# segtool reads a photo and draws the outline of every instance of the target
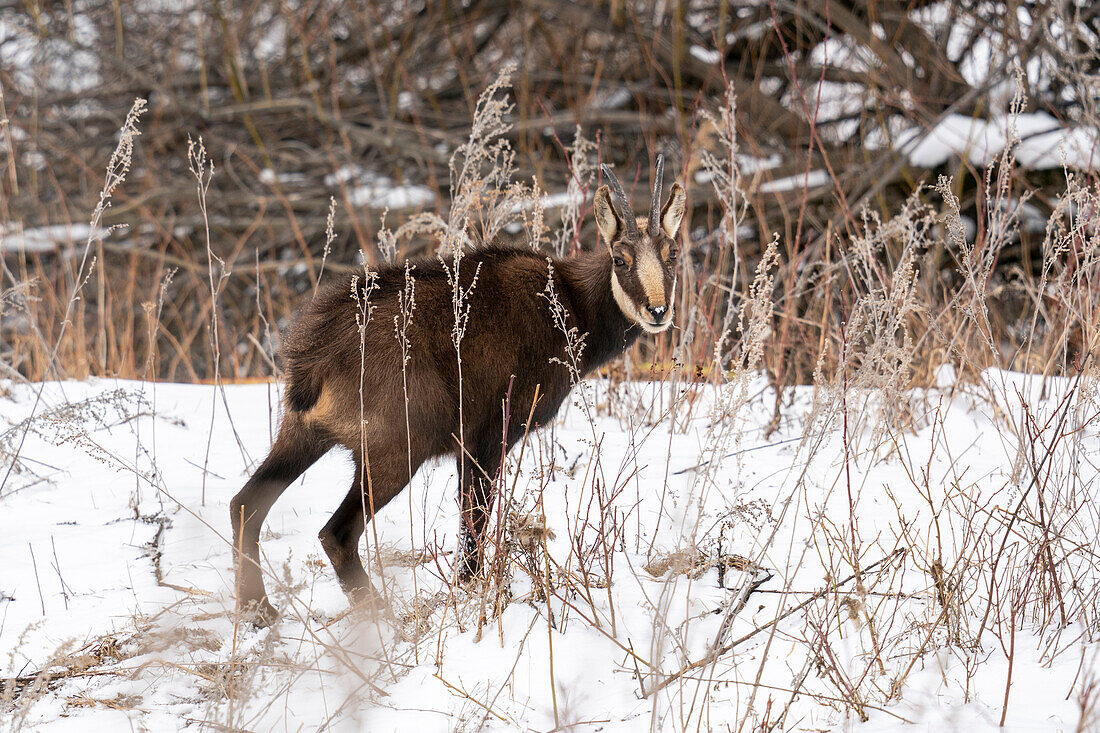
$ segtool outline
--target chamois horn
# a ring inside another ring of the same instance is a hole
[[[658,155],[656,159],[656,171],[653,188],[653,195],[651,207],[649,227],[649,233],[651,237],[656,237],[660,234],[659,222],[663,183],[663,155]]]
[[[609,181],[622,217],[624,226],[627,231],[633,233],[638,233],[636,218],[628,198],[625,193],[618,179],[607,164],[602,164],[601,169]]]

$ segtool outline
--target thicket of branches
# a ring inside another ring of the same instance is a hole
[[[509,138],[516,155],[516,177],[554,195],[577,187],[589,195],[579,214],[587,215],[597,160],[614,164],[625,182],[648,192],[652,158],[662,151],[689,189],[691,258],[685,258],[684,351],[670,337],[643,347],[635,363],[708,365],[735,305],[773,232],[780,237],[775,316],[764,362],[781,385],[810,380],[823,343],[844,341],[843,324],[870,280],[851,269],[850,250],[878,220],[891,221],[915,195],[925,217],[911,227],[925,239],[916,256],[924,311],[914,309],[909,326],[922,351],[912,370],[918,382],[955,347],[920,339],[951,327],[928,314],[950,303],[968,277],[984,276],[982,295],[991,307],[990,341],[1001,357],[1023,351],[1020,313],[1043,307],[1035,288],[1043,266],[1042,233],[1018,225],[1025,199],[1043,221],[1065,203],[1066,171],[1012,168],[1007,181],[994,182],[965,154],[926,169],[911,162],[898,135],[933,128],[951,115],[987,118],[1004,111],[1018,86],[1020,112],[1043,111],[1071,126],[1098,124],[1100,8],[1088,2],[781,0],[739,5],[709,0],[575,3],[558,0],[474,0],[464,3],[251,2],[73,2],[0,8],[0,176],[4,302],[0,314],[0,361],[23,376],[110,374],[191,380],[223,375],[270,376],[280,328],[321,274],[380,261],[378,231],[426,209],[446,216],[450,203],[448,161],[468,135],[477,97],[505,63],[516,62]],[[135,97],[149,100],[129,168],[86,243],[84,226],[96,208],[120,127]],[[188,159],[188,141],[201,135],[215,173],[198,187]],[[874,275],[887,283],[907,248],[886,236]],[[984,228],[992,188],[1001,186],[1007,213],[1002,232]],[[976,230],[951,237],[936,215],[954,207]],[[1063,365],[1077,352],[1063,339],[1034,359]],[[435,251],[430,236],[400,239],[398,256]],[[734,179],[714,181],[706,157],[733,162]],[[993,258],[988,271],[967,274],[967,248]],[[578,242],[596,247],[596,229],[585,215]],[[336,200],[334,240],[325,234],[331,196]],[[552,228],[570,207],[550,206],[547,222]],[[930,188],[941,174],[950,177],[942,192]],[[595,145],[577,152],[578,134]]]

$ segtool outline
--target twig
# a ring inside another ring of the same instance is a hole
[[[38,588],[39,598],[40,596],[41,611],[44,618],[46,614],[44,603],[44,598],[40,583],[39,574],[35,557],[33,550],[33,545],[28,541],[28,547],[29,547],[32,560],[32,566],[34,567],[36,583]]]
[[[867,574],[882,565],[906,554],[906,548],[899,548],[888,555],[862,569],[859,573],[854,573],[836,583],[830,587],[824,588],[816,592],[809,598],[741,637],[723,646],[699,660],[689,664],[661,681],[650,691],[650,695],[663,689],[673,682],[690,672],[699,669],[732,650],[757,634],[768,629],[839,587]]]

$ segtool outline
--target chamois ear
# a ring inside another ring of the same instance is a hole
[[[594,198],[594,214],[597,227],[607,246],[610,247],[620,229],[620,219],[612,207],[608,185],[603,185],[597,191]]]
[[[680,183],[676,182],[672,185],[669,198],[663,209],[661,216],[661,222],[664,232],[671,238],[675,239],[685,212],[685,192]]]

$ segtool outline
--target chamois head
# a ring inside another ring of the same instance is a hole
[[[609,249],[613,263],[611,281],[613,296],[626,317],[636,322],[647,332],[658,333],[667,329],[672,323],[672,311],[675,283],[675,262],[679,252],[677,235],[685,209],[685,192],[678,182],[673,184],[668,201],[661,207],[662,191],[663,158],[658,155],[651,207],[648,219],[636,217],[621,184],[608,166],[601,166],[613,189],[603,186],[595,194],[594,208],[597,226]]]

